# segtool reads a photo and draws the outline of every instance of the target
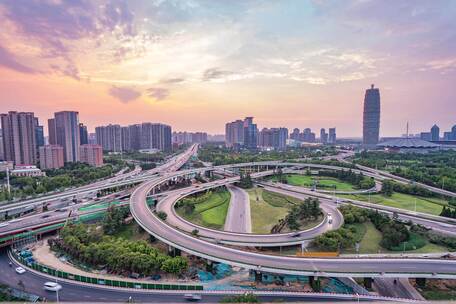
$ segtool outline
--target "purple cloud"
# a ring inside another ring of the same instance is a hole
[[[27,73],[31,74],[36,72],[35,70],[22,64],[17,61],[13,54],[12,54],[7,50],[1,46],[0,47],[0,65],[13,70],[23,73]]]
[[[109,90],[109,94],[114,97],[118,99],[123,103],[127,103],[138,98],[141,94],[141,93],[132,88],[122,87],[112,86]]]
[[[85,39],[93,39],[98,40],[103,33],[117,31],[126,36],[135,34],[133,22],[134,15],[129,9],[126,1],[110,1],[103,5],[98,5],[95,1],[83,0],[61,1],[51,1],[37,0],[33,1],[23,0],[5,0],[0,3],[0,10],[9,21],[14,23],[23,37],[37,42],[42,50],[41,58],[62,59],[67,63],[58,68],[62,74],[78,79],[79,72],[72,61],[71,48],[67,43]]]
[[[148,96],[153,98],[158,101],[160,101],[166,99],[169,95],[169,90],[165,88],[155,87],[153,88],[151,88],[147,89]]]

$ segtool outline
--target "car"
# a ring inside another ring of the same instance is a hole
[[[9,225],[9,223],[7,222],[2,222],[4,223],[0,223],[0,228],[3,227],[5,227]]]
[[[293,238],[301,236],[301,233],[299,232],[292,234],[291,237],[295,237]]]
[[[22,267],[18,267],[15,269],[16,273],[21,274],[25,273],[27,271]]]
[[[45,214],[40,217],[42,218],[47,218],[51,216],[49,214]]]
[[[328,224],[332,224],[333,221],[332,216],[330,213],[327,214],[328,218]]]
[[[62,286],[56,282],[46,282],[44,285],[44,289],[48,291],[51,291],[56,292],[62,289]]]
[[[185,300],[188,301],[200,301],[202,298],[202,296],[198,294],[185,294],[184,297]]]

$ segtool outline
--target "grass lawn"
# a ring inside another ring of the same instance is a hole
[[[426,198],[399,193],[395,192],[391,197],[387,197],[380,194],[374,194],[370,196],[370,202],[382,205],[413,211],[415,211],[415,198],[416,200],[416,211],[436,215],[440,215],[442,209],[442,205],[447,205],[447,201],[436,198]],[[345,197],[351,199],[362,201],[369,201],[369,196],[366,194],[358,194],[356,195],[340,195],[340,197]]]
[[[288,174],[286,176],[288,184],[296,186],[312,187],[316,181],[317,183],[317,188],[324,190],[333,190],[335,186],[337,190],[342,191],[350,191],[355,190],[353,186],[349,183],[344,182],[336,178],[320,176],[313,176],[294,174]],[[273,180],[277,180],[274,176]],[[319,184],[322,187],[318,187]]]
[[[223,228],[225,221],[229,205],[230,199],[230,192],[226,191],[212,192],[210,196],[205,200],[195,205],[194,211],[190,214],[185,213],[184,208],[177,208],[176,210],[179,215],[188,220],[196,224],[206,227],[210,228],[219,229]]]
[[[251,209],[252,233],[265,234],[269,234],[273,226],[278,223],[278,221],[286,216],[288,212],[288,207],[275,207],[268,203],[264,201],[262,193],[263,189],[259,188],[247,189],[247,191],[249,196]]]
[[[144,239],[144,233],[139,232],[140,228],[142,230],[135,221],[132,221],[131,223],[123,225],[113,236],[116,237],[123,238],[127,240],[135,240]]]

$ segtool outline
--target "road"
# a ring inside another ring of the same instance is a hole
[[[279,234],[250,234],[239,232],[222,231],[208,228],[194,224],[180,217],[175,210],[174,206],[176,202],[184,197],[200,191],[233,183],[239,180],[238,176],[224,179],[184,188],[176,190],[170,193],[157,203],[157,211],[164,211],[167,215],[166,224],[173,228],[177,228],[190,234],[194,229],[198,229],[198,235],[203,238],[226,244],[241,246],[251,246],[272,247],[301,244],[305,240],[309,240],[331,229],[337,229],[342,225],[343,221],[342,214],[337,210],[337,206],[329,201],[326,202],[321,205],[324,212],[333,214],[333,223],[329,224],[326,216],[321,224],[309,229],[300,232],[297,237],[295,232]],[[270,173],[270,172],[265,172],[253,173],[252,178]],[[290,192],[293,197],[298,194]],[[167,176],[162,178],[166,180]],[[277,191],[275,188],[271,191]]]
[[[425,300],[417,290],[412,286],[407,278],[401,278],[397,279],[393,278],[376,278],[373,283],[373,287],[377,290],[380,295],[384,296],[404,298],[417,300],[421,301]]]
[[[410,220],[417,224],[422,225],[442,234],[452,236],[456,236],[456,225],[434,220],[434,218],[440,218],[434,216],[386,206],[384,206],[377,204],[364,202],[348,199],[342,199],[338,201],[341,204],[351,204],[363,208],[378,210],[387,214],[397,213],[399,219],[406,221]],[[262,183],[271,188],[275,188],[288,191],[289,193],[294,192],[317,197],[321,200],[323,199],[335,201],[334,197],[318,193],[302,187],[276,183]],[[445,218],[441,219],[445,221]]]
[[[409,258],[405,259],[395,258],[346,258],[342,259],[334,258],[306,258],[275,256],[249,252],[212,243],[201,238],[197,238],[175,229],[155,216],[148,206],[145,199],[147,195],[160,181],[153,180],[142,184],[132,193],[130,200],[130,210],[136,221],[149,233],[153,235],[158,239],[174,247],[194,255],[214,261],[256,270],[278,273],[306,275],[314,275],[332,277],[348,276],[357,277],[373,277],[378,276],[401,277],[422,277],[445,278],[456,278],[456,260],[449,260],[422,258]]]
[[[229,208],[225,222],[224,231],[236,232],[251,233],[251,223],[250,204],[250,200],[248,195],[246,191],[238,187],[232,185],[228,185],[227,188],[231,195]]]
[[[122,288],[110,288],[75,282],[60,280],[59,278],[58,283],[62,285],[62,289],[59,293],[59,300],[63,302],[121,302],[126,303],[130,297],[135,303],[180,303],[187,302],[183,297],[186,292],[160,291],[145,291]],[[26,273],[19,275],[15,272],[14,268],[18,266],[15,262],[14,267],[8,266],[9,259],[4,249],[0,253],[0,284],[6,285],[16,289],[21,289],[18,284],[20,279],[24,284],[26,292],[45,298],[49,301],[56,301],[56,293],[45,291],[43,288],[44,283],[48,281],[55,281],[55,277],[51,279],[43,274],[26,271]],[[357,297],[354,295],[322,294],[312,293],[295,293],[275,291],[276,292],[258,291],[253,291],[261,302],[299,302],[328,301],[332,302],[345,301],[354,301]],[[202,303],[219,303],[223,298],[244,292],[240,291],[235,292],[229,291],[207,291],[202,293]],[[367,296],[360,296],[361,301],[386,301],[396,300],[379,297]],[[395,299],[405,302],[403,299]]]

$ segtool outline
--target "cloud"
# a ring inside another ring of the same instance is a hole
[[[0,47],[0,65],[5,67],[19,72],[24,73],[32,74],[36,72],[35,70],[22,64],[18,62],[10,52],[1,46]]]
[[[217,67],[213,67],[213,68],[206,69],[203,73],[203,81],[209,81],[218,80],[224,78],[228,76],[233,75],[233,72],[225,70],[221,70],[221,69]]]
[[[126,103],[136,99],[141,96],[141,93],[137,91],[134,89],[126,87],[122,87],[112,86],[109,90],[109,94],[114,97],[120,100],[121,102]]]
[[[148,96],[153,98],[158,101],[160,101],[166,99],[169,95],[169,90],[165,88],[155,87],[147,89]]]
[[[40,51],[39,57],[46,60],[50,60],[54,66],[51,71],[59,70],[62,74],[79,80],[79,72],[73,60],[78,54],[74,54],[74,43],[79,43],[82,39],[86,42],[91,41],[96,42],[105,39],[107,34],[116,34],[120,36],[130,36],[135,34],[134,21],[134,15],[129,9],[126,1],[110,1],[100,5],[93,1],[86,0],[62,1],[36,0],[32,1],[24,0],[5,0],[0,2],[0,18],[5,18],[9,23],[14,25],[15,32],[10,34],[18,37],[31,46],[37,47]]]
[[[166,84],[176,84],[185,82],[185,78],[169,78],[161,80],[161,83]]]

